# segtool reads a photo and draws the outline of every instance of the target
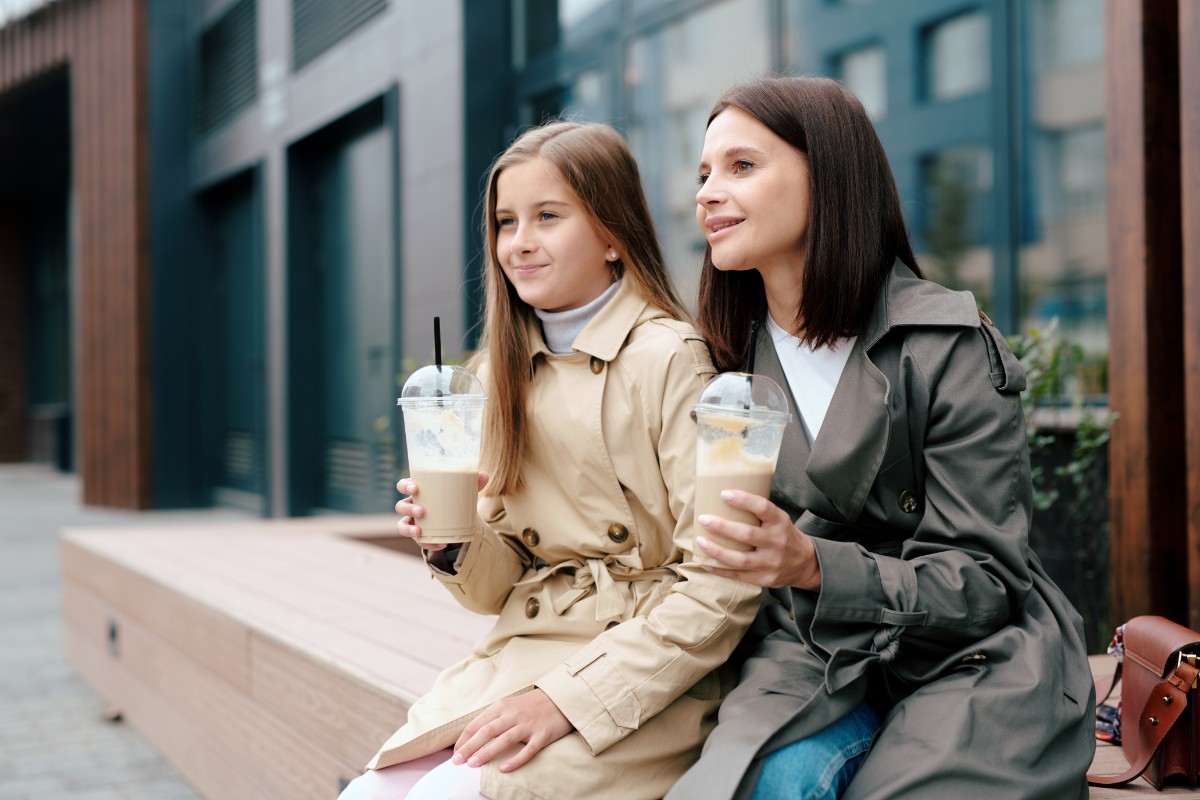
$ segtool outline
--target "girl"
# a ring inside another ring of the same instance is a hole
[[[713,370],[709,355],[669,284],[633,160],[620,136],[607,126],[558,122],[524,133],[493,165],[486,190],[487,298],[485,337],[477,368],[489,395],[486,413],[479,537],[458,551],[431,546],[424,552],[431,571],[465,607],[500,618],[468,659],[446,670],[342,798],[401,798],[418,777],[409,798],[661,797],[698,755],[722,695],[721,667],[755,615],[763,592],[758,587],[706,572],[691,562],[695,426],[688,413]],[[420,534],[420,486],[402,479],[399,532],[414,538]]]
[[[718,101],[710,116],[700,161],[697,218],[708,243],[700,286],[700,324],[722,369],[741,363],[751,320],[765,323],[755,347],[756,368],[790,389],[794,404],[770,499],[735,491],[724,493],[729,505],[755,514],[756,526],[702,515],[696,546],[728,566],[712,571],[772,589],[747,644],[757,643],[702,755],[669,798],[973,798],[1086,799],[1085,774],[1093,755],[1093,689],[1079,617],[1028,548],[1032,491],[1021,403],[1024,375],[1005,342],[967,292],[953,292],[922,279],[905,231],[896,188],[882,147],[861,104],[833,80],[784,77],[735,86]],[[744,554],[707,541],[706,530],[751,546]]]

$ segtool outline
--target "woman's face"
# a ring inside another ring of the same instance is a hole
[[[803,271],[809,213],[810,180],[805,157],[755,118],[733,106],[716,115],[706,131],[699,169],[700,188],[697,194],[697,220],[711,248],[713,266],[723,271],[758,269],[762,274],[779,269]]]
[[[504,273],[523,301],[536,308],[548,311],[567,311],[582,306],[599,296],[612,282],[612,264],[618,254],[598,233],[580,201],[544,160],[535,159],[504,168],[497,178],[495,220],[497,257]]]

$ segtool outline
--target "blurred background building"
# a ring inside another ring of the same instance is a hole
[[[452,354],[475,346],[480,315],[479,198],[487,165],[523,127],[557,114],[612,123],[627,135],[639,162],[669,263],[684,296],[693,298],[703,242],[693,220],[696,165],[708,111],[728,84],[768,73],[823,74],[839,78],[864,101],[888,151],[917,248],[932,278],[970,290],[1006,334],[1058,318],[1093,363],[1083,390],[1102,401],[1107,388],[1104,0],[459,0],[9,0],[0,12],[0,459],[48,461],[81,474],[86,502],[129,508],[235,504],[268,516],[390,509],[398,463],[397,375],[432,358],[432,316],[439,315]]]

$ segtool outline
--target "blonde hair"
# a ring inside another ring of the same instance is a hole
[[[613,244],[619,256],[614,265],[617,276],[626,279],[646,301],[680,319],[691,319],[673,288],[665,266],[641,184],[638,168],[622,137],[608,125],[550,121],[519,136],[491,167],[485,192],[484,236],[485,244],[485,324],[481,348],[490,368],[489,400],[484,414],[483,465],[491,477],[484,494],[501,495],[523,489],[522,467],[528,434],[526,398],[532,377],[527,325],[534,316],[532,307],[523,301],[502,272],[497,252],[497,180],[503,169],[541,158],[576,196],[601,237]]]

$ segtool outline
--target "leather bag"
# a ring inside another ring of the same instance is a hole
[[[1100,702],[1123,680],[1121,695],[1121,735],[1123,752],[1130,765],[1125,773],[1109,776],[1087,775],[1089,785],[1113,786],[1127,783],[1141,776],[1160,791],[1165,779],[1180,777],[1195,789],[1200,771],[1200,706],[1197,688],[1198,664],[1200,660],[1200,634],[1160,616],[1139,616],[1129,620],[1124,627],[1124,659],[1117,667],[1112,684]]]

